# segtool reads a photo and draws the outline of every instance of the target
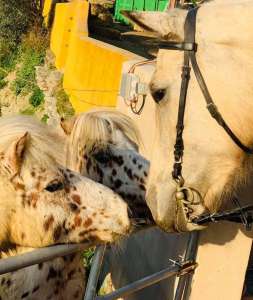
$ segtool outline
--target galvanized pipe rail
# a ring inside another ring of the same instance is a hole
[[[174,265],[167,268],[161,271],[151,275],[143,278],[123,287],[107,295],[103,296],[99,296],[94,299],[99,300],[110,300],[117,299],[121,297],[127,296],[140,290],[157,283],[165,279],[179,274],[182,269],[182,267],[178,265]]]
[[[155,284],[170,277],[175,276],[180,276],[179,282],[177,288],[174,300],[184,300],[188,299],[190,287],[191,282],[194,270],[197,266],[196,261],[195,263],[197,252],[198,246],[199,232],[192,232],[189,237],[185,254],[184,259],[180,261],[172,261],[173,265],[170,266],[160,271],[138,280],[134,282],[116,290],[109,294],[102,296],[96,296],[96,290],[100,272],[103,258],[104,256],[105,246],[100,246],[98,250],[95,254],[94,260],[92,266],[88,285],[87,286],[85,295],[84,300],[112,300],[117,299],[120,297],[128,296],[134,293],[147,287]]]
[[[69,255],[75,253],[80,252],[92,246],[90,243],[86,243],[82,244],[71,244],[57,245],[38,249],[16,256],[3,259],[0,259],[0,275],[19,270],[20,269],[44,262],[49,261],[58,257]]]

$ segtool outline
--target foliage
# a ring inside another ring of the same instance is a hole
[[[34,88],[32,93],[29,99],[29,103],[34,107],[37,107],[44,102],[44,96],[43,92],[39,87],[35,86],[35,88]]]
[[[88,249],[83,252],[83,260],[87,275],[87,277],[90,271],[91,266],[93,257],[94,256],[95,248],[93,247]]]
[[[40,12],[37,1],[31,0],[0,0],[0,66],[6,65],[6,59],[9,60],[9,56],[12,56],[21,40],[24,33],[26,33],[30,27],[36,23],[40,23],[42,19],[40,16]]]
[[[34,115],[34,114],[36,110],[36,108],[32,106],[29,106],[23,110],[20,111],[20,114],[26,115],[30,115],[28,116],[33,115]]]
[[[19,51],[17,60],[20,65],[18,70],[16,74],[16,78],[12,84],[12,89],[15,94],[18,95],[21,93],[26,94],[37,89],[36,83],[36,66],[43,64],[46,51],[47,44],[47,36],[43,32],[38,29],[31,32],[23,39],[21,44],[19,48]]]
[[[8,83],[5,79],[6,73],[4,70],[0,69],[0,89],[4,88]]]
[[[3,89],[8,83],[6,80],[2,79],[0,79],[0,89]]]
[[[45,113],[41,119],[41,123],[42,122],[46,124],[49,118],[50,117],[46,114]]]
[[[68,118],[74,115],[74,110],[69,100],[69,98],[68,96],[62,87],[62,83],[59,88],[56,92],[55,95],[56,99],[56,103],[57,111],[60,116],[61,117],[65,119],[66,118]]]

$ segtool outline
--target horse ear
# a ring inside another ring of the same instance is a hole
[[[183,41],[184,37],[184,25],[187,11],[182,9],[175,8],[173,9],[169,9],[165,12],[153,12],[131,11],[121,11],[121,14],[125,16],[131,22],[137,25],[146,31],[150,32],[159,37],[167,40],[171,40],[179,42],[179,41]]]
[[[25,150],[29,136],[28,132],[27,132],[13,142],[11,144],[7,149],[5,153],[4,154],[4,162],[3,162],[6,169],[10,174],[12,176],[13,176],[17,175],[20,171],[24,156]]]
[[[70,135],[72,131],[77,117],[76,116],[68,119],[66,119],[66,120],[62,118],[61,121],[60,125],[61,125],[62,128],[66,135]]]

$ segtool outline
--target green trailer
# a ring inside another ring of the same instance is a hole
[[[121,10],[128,10],[132,11],[136,10],[141,11],[161,11],[165,10],[169,3],[169,0],[116,0],[115,9],[115,15],[114,13],[115,20],[119,21],[126,24],[130,24],[129,23],[120,13]]]

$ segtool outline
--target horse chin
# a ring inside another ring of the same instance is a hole
[[[176,232],[186,232],[198,230],[202,230],[206,228],[206,226],[193,223],[191,220],[195,219],[199,216],[200,216],[206,212],[206,210],[205,206],[201,203],[197,203],[189,205],[186,206],[182,201],[178,201],[176,206],[176,210],[174,228]]]

